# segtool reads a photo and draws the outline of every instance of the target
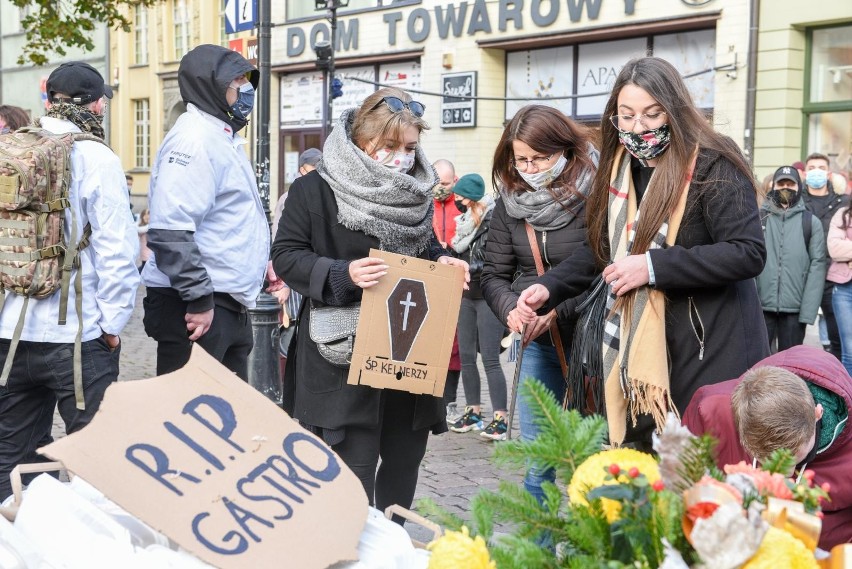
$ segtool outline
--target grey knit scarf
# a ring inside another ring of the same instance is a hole
[[[373,159],[356,146],[351,139],[351,130],[356,109],[349,109],[342,114],[338,124],[325,142],[322,158],[317,167],[318,172],[333,190],[338,208],[338,221],[350,230],[359,231],[379,239],[381,250],[415,257],[427,248],[432,232],[432,220],[434,207],[432,190],[439,179],[419,145],[416,150],[414,168],[407,174],[395,172]]]
[[[468,249],[479,228],[474,222],[473,211],[470,206],[466,211],[455,218],[456,224],[456,233],[452,240],[451,245],[452,249],[458,253],[463,253]],[[485,207],[481,215],[480,226],[482,222],[495,207],[495,201],[490,195],[486,195],[480,201]]]
[[[536,231],[548,231],[565,227],[575,216],[575,212],[583,199],[572,192],[565,192],[558,188],[552,188],[562,198],[558,201],[544,188],[523,193],[509,192],[500,187],[500,192],[509,215],[516,219],[522,219],[528,222]],[[575,182],[575,189],[583,196],[588,196],[599,161],[599,152],[589,143],[587,153],[596,168],[584,170]]]

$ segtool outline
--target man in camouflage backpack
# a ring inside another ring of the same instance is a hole
[[[120,333],[132,314],[139,277],[135,264],[138,242],[129,204],[123,169],[117,157],[104,142],[103,115],[112,92],[96,69],[83,62],[69,62],[53,71],[47,81],[49,107],[39,126],[52,134],[85,133],[91,136],[73,143],[70,161],[69,207],[65,208],[63,221],[66,246],[73,247],[69,236],[85,236],[84,229],[90,227],[91,234],[82,245],[69,276],[71,283],[79,282],[79,289],[72,284],[66,293],[67,315],[64,325],[58,325],[63,293],[59,290],[44,298],[31,298],[7,290],[0,318],[0,362],[6,363],[14,343],[18,340],[4,385],[0,385],[0,501],[11,493],[9,473],[17,464],[40,460],[34,449],[51,441],[52,418],[57,405],[69,434],[89,423],[98,408],[107,387],[116,380],[119,372]],[[74,390],[74,364],[82,367],[82,389]],[[80,358],[73,357],[79,328],[81,332]]]

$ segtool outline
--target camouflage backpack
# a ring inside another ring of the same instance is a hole
[[[7,292],[23,296],[24,302],[0,379],[0,386],[6,385],[22,330],[30,298],[44,299],[61,290],[58,325],[66,325],[68,293],[73,268],[77,268],[75,286],[78,327],[74,350],[74,379],[77,408],[84,409],[80,357],[82,329],[82,279],[78,254],[87,244],[92,228],[87,224],[78,240],[76,223],[69,199],[72,144],[78,140],[92,140],[104,143],[101,139],[89,134],[73,134],[55,135],[43,129],[26,127],[0,137],[0,311]],[[70,240],[64,234],[64,219],[66,210],[72,213]]]

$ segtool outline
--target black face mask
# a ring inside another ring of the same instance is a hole
[[[454,202],[456,206],[456,207],[460,213],[464,213],[469,209],[466,205],[465,206],[461,200],[455,200]]]
[[[816,422],[814,440],[814,445],[807,455],[800,463],[796,465],[795,470],[797,472],[803,468],[815,458],[818,450],[819,440],[821,432],[822,426],[822,419],[820,419]]]

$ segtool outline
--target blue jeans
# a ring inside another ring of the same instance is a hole
[[[519,382],[521,385],[530,378],[534,378],[545,385],[560,404],[564,399],[566,388],[566,384],[555,348],[532,342],[524,349]],[[525,489],[541,503],[545,497],[541,488],[543,482],[552,482],[556,479],[553,469],[540,467],[534,464],[529,464],[524,480]],[[521,439],[525,441],[535,440],[539,433],[539,429],[529,405],[523,397],[519,397],[518,406],[521,434]]]
[[[835,284],[833,288],[832,305],[839,332],[842,353],[841,360],[848,373],[852,374],[852,282],[841,284]]]

